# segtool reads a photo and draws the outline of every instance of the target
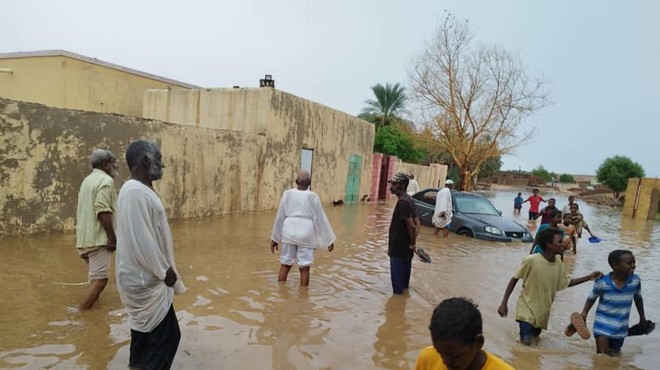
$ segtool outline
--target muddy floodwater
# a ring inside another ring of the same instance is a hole
[[[411,369],[419,350],[431,343],[427,327],[434,304],[449,296],[471,297],[482,309],[487,350],[496,353],[518,369],[658,369],[660,361],[660,331],[645,337],[627,337],[620,358],[596,356],[594,342],[562,335],[571,312],[580,311],[593,284],[589,282],[557,293],[548,331],[542,334],[539,346],[525,347],[517,342],[517,325],[513,318],[520,283],[509,302],[510,317],[501,319],[496,311],[508,281],[529,249],[528,244],[487,242],[450,235],[447,240],[434,237],[430,228],[423,228],[418,241],[433,257],[432,265],[414,261],[409,295],[392,297],[389,279],[389,265],[386,253],[388,227],[394,202],[361,204],[325,209],[338,237],[335,251],[317,250],[309,289],[299,289],[297,269],[293,269],[286,285],[277,283],[278,260],[268,249],[274,212],[257,213],[171,222],[178,267],[188,292],[175,298],[174,304],[183,334],[174,365],[174,369]],[[128,362],[129,330],[116,289],[114,274],[100,301],[91,311],[80,313],[74,308],[85,292],[86,268],[75,252],[73,233],[19,238],[0,239],[0,279],[2,295],[0,302],[0,368],[39,369],[125,369]],[[591,244],[584,238],[578,244],[578,256],[565,259],[567,272],[575,277],[596,270],[609,271],[606,254],[616,248],[632,249],[637,258],[637,273],[641,276],[647,318],[659,322],[660,314],[660,226],[656,223],[624,221],[616,209],[590,207],[582,202],[582,210],[593,231],[604,240],[599,244]],[[533,228],[522,216],[512,216],[513,192],[484,193],[505,215]],[[630,324],[637,323],[638,315],[633,306]],[[565,197],[559,197],[558,206],[566,204]],[[592,323],[595,307],[588,318]]]

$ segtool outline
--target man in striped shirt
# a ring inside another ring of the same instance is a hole
[[[590,295],[587,299],[581,315],[586,320],[587,314],[598,298],[600,299],[596,311],[593,328],[597,353],[604,353],[610,355],[619,353],[625,338],[628,334],[628,325],[631,307],[633,300],[639,314],[641,327],[645,328],[649,323],[645,317],[641,288],[641,279],[634,274],[635,266],[635,258],[631,251],[625,250],[615,250],[608,255],[608,262],[613,271],[597,280]]]

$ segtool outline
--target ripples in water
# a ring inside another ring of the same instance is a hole
[[[393,202],[364,204],[325,209],[338,237],[335,251],[317,250],[309,289],[298,288],[298,272],[294,267],[286,284],[277,284],[278,259],[267,249],[274,212],[234,215],[209,219],[172,221],[179,270],[189,291],[174,300],[183,336],[173,368],[179,369],[225,368],[290,369],[411,369],[419,350],[431,343],[427,327],[434,304],[450,296],[466,296],[479,304],[484,320],[486,347],[520,369],[582,369],[653,368],[657,365],[655,352],[660,346],[659,336],[628,338],[619,359],[596,356],[593,342],[563,337],[569,313],[580,309],[592,286],[588,283],[557,293],[548,331],[542,334],[539,346],[528,348],[517,343],[517,325],[511,318],[501,319],[496,312],[505,287],[530,246],[517,243],[492,243],[450,235],[449,239],[436,238],[429,227],[422,230],[418,242],[434,257],[431,265],[414,260],[410,294],[392,297],[387,256],[387,237]],[[83,296],[86,271],[74,249],[72,234],[3,239],[0,254],[0,277],[6,297],[1,303],[0,368],[123,369],[128,362],[129,329],[113,281],[109,285],[97,306],[89,312],[66,310]],[[567,272],[576,276],[595,270],[607,271],[607,253],[616,248],[632,249],[637,257],[637,272],[644,282],[645,305],[648,318],[660,320],[658,288],[660,279],[659,231],[655,224],[621,219],[617,210],[580,205],[594,233],[604,240],[597,245],[580,240],[578,256],[565,259]],[[523,216],[511,215],[514,192],[485,193],[505,215],[534,229]],[[519,287],[508,304],[514,311]],[[565,203],[564,197],[558,197],[560,207]],[[634,308],[631,321],[637,320]]]

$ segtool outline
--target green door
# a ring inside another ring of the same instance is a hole
[[[361,176],[362,164],[362,160],[361,156],[357,155],[351,155],[349,159],[348,178],[347,177],[346,190],[345,203],[356,203],[359,199],[360,184]]]

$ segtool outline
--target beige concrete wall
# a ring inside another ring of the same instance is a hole
[[[403,172],[414,175],[419,184],[421,189],[433,187],[442,187],[446,179],[447,169],[447,165],[433,164],[426,166],[416,165],[398,161],[395,165],[395,172]]]
[[[300,166],[300,153],[303,148],[314,150],[313,160],[312,189],[318,192],[324,202],[345,198],[345,187],[348,174],[348,164],[350,155],[360,155],[362,159],[360,194],[369,194],[370,177],[374,131],[373,125],[347,114],[287,93],[270,88],[242,88],[238,89],[204,89],[191,92],[160,90],[150,90],[145,93],[143,117],[156,119],[188,126],[236,131],[264,136],[268,141],[267,155],[272,158],[274,165],[265,168],[264,177],[274,179],[275,193],[267,193],[278,198],[280,192],[294,185],[293,179]],[[189,114],[196,106],[197,114]]]
[[[300,165],[299,148],[305,146],[315,148],[313,188],[328,206],[331,199],[343,199],[346,183],[348,156],[357,153],[364,156],[363,165],[371,169],[370,153],[373,139],[373,128],[355,126],[357,119],[287,94],[266,92],[271,98],[270,125],[282,125],[272,136],[238,131],[201,128],[134,117],[54,108],[37,104],[0,99],[0,124],[3,134],[0,138],[0,235],[16,235],[74,229],[78,187],[91,170],[87,159],[95,147],[108,148],[116,154],[120,162],[120,176],[116,181],[117,190],[129,176],[123,153],[130,142],[139,138],[154,140],[160,144],[166,166],[164,178],[155,185],[171,218],[199,217],[231,213],[276,209],[282,191],[293,186],[294,177]],[[367,176],[362,176],[361,191],[366,194],[370,182]]]
[[[143,97],[146,90],[155,88],[162,89],[170,88],[179,90],[179,86],[161,81],[64,56],[44,56],[42,57],[27,57],[0,59],[0,68],[12,69],[12,73],[0,73],[0,97],[43,104],[56,107],[102,112],[108,112],[141,117],[143,108]]]
[[[660,179],[644,178],[629,178],[625,196],[625,201],[623,209],[623,216],[628,217],[642,219],[655,219],[656,214],[658,207],[658,203],[660,200]]]

